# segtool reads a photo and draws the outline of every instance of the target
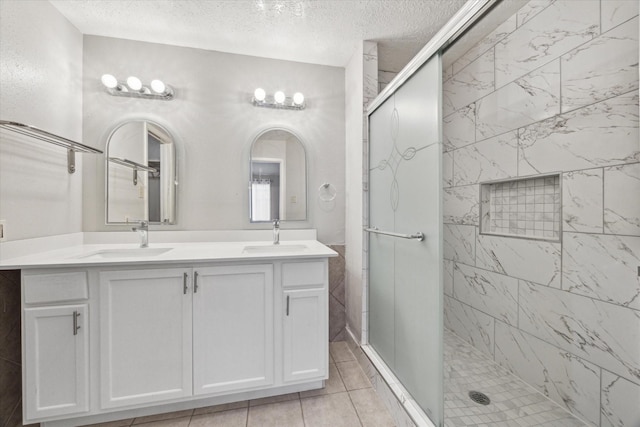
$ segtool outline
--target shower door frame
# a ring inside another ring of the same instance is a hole
[[[366,127],[366,139],[363,159],[365,188],[363,192],[363,247],[362,258],[363,266],[362,289],[362,315],[361,348],[378,371],[398,400],[405,411],[417,426],[437,427],[429,418],[419,405],[415,402],[409,393],[378,354],[369,344],[369,297],[369,234],[365,229],[369,228],[369,164],[370,158],[369,139],[369,117],[428,61],[463,34],[465,30],[481,19],[485,12],[500,0],[469,0],[398,74],[372,102],[367,106],[365,115]]]

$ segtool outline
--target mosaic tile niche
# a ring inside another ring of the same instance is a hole
[[[484,183],[480,184],[481,216],[480,233],[494,235],[518,237],[559,241],[561,234],[561,199],[560,176],[556,174],[512,180]]]

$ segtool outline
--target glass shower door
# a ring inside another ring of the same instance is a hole
[[[435,55],[369,116],[369,225],[376,230],[369,232],[369,338],[369,345],[380,356],[435,425],[443,425],[442,332],[442,306],[441,145],[441,70],[440,55]],[[407,237],[420,233],[424,233],[424,241]],[[382,234],[377,231],[395,233],[400,236]]]

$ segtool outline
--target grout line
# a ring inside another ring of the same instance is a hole
[[[298,392],[299,397],[298,401],[300,406],[301,416],[303,422],[303,426],[306,426],[307,424],[305,420],[304,412],[302,404],[302,399],[299,393]]]
[[[351,406],[353,409],[360,424],[360,426],[363,426],[364,424],[360,417],[360,416],[356,407],[355,404],[354,404],[349,390],[347,393]]]
[[[21,397],[13,408],[14,409],[10,412],[5,424],[4,423],[4,427],[10,427],[9,423],[12,417],[16,412],[21,405]],[[22,417],[20,414],[20,422],[22,422]]]
[[[600,367],[599,384],[599,400],[598,404],[599,410],[599,425],[602,425],[602,385],[603,369],[604,368]]]
[[[452,266],[451,271],[451,285],[452,283],[451,290],[451,296],[452,298],[455,294],[455,288],[456,290],[455,283],[456,283],[455,278],[455,272],[457,267],[456,263],[458,263],[455,261],[450,261]]]
[[[605,167],[601,167],[602,173],[602,217],[601,226],[602,232],[604,235],[605,229]]]
[[[600,0],[599,5],[599,12],[598,10],[599,18],[599,35],[600,37],[603,33],[603,25],[602,6],[602,1],[604,0]]]
[[[474,251],[473,256],[474,268],[477,264],[478,256],[478,245],[480,237],[479,231],[479,227],[474,227],[474,231],[473,229],[474,234],[473,239]]]
[[[520,306],[520,284],[521,280],[519,278],[517,281],[517,313],[516,318],[517,328],[520,329],[520,311],[521,313]]]
[[[521,141],[520,134],[520,128],[519,128],[515,130],[516,138],[516,157],[515,161],[516,165],[516,176],[520,178],[520,172],[519,168],[520,164],[520,156],[521,146],[520,139]]]
[[[590,232],[576,231],[572,231],[566,231],[563,233],[572,234],[589,235],[606,237],[607,236],[616,237],[614,236],[621,237],[627,237],[636,238],[640,237],[640,236],[636,235],[626,234],[601,233]]]
[[[522,128],[531,126],[531,125],[540,123],[555,117],[562,116],[568,114],[577,112],[579,110],[596,105],[597,104],[609,101],[613,99],[631,94],[637,94],[639,89],[634,89],[629,91],[616,94],[617,95],[610,96],[606,98],[598,100],[588,104],[582,105],[578,107],[565,111],[553,116],[538,121],[528,125],[522,126]],[[592,169],[595,167],[587,168],[588,169]],[[599,166],[595,166],[596,169]]]
[[[492,358],[495,363],[496,351],[496,327],[497,319],[494,318],[493,325],[493,351]]]
[[[496,58],[496,47],[497,43],[492,47],[493,53],[493,92],[497,91],[496,90],[497,85],[496,78],[497,73]]]
[[[627,381],[635,385],[640,386],[640,381],[630,380],[627,378],[623,377],[620,375],[604,367],[600,367],[604,373],[605,372],[606,372],[612,375],[619,377],[619,378]]]
[[[563,198],[564,196],[563,192],[565,191],[563,184],[565,175],[562,171],[559,175],[560,189],[560,197],[559,228],[560,250],[560,263],[559,274],[560,290],[563,290],[564,286],[564,254],[565,250],[564,241],[564,226],[563,228],[564,220],[564,202]]]
[[[601,24],[600,30],[601,32],[599,36],[595,37],[591,40],[595,40],[594,39],[610,32],[615,29],[616,29],[621,26],[638,17],[638,15],[634,15],[634,16],[616,25],[604,32],[602,32],[602,26]]]
[[[558,78],[559,76],[558,98],[558,115],[563,114],[563,104],[562,100],[563,100],[562,96],[563,90],[562,70],[562,59],[564,55],[565,54],[561,55],[560,55],[558,59],[559,64],[558,66],[559,70]]]
[[[520,329],[510,323],[509,323],[503,319],[500,319],[494,315],[488,313],[480,309],[473,306],[466,302],[462,301],[455,297],[450,296],[446,295],[450,298],[453,299],[457,302],[470,308],[478,312],[490,317],[494,320],[494,325],[496,321],[500,321],[508,325],[517,329]],[[494,337],[495,335],[495,329],[494,331]]]

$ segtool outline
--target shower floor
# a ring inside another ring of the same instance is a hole
[[[445,330],[444,339],[444,383],[445,427],[526,427],[530,426],[567,427],[587,426],[558,405],[488,358],[482,353],[459,338],[452,332]],[[481,405],[471,400],[467,393],[472,390],[481,392],[487,395],[491,401],[489,405]]]

